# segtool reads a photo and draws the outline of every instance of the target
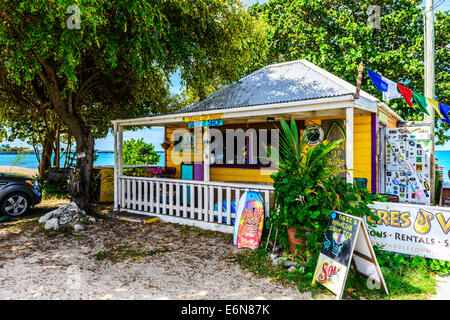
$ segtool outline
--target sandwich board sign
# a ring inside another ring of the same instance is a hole
[[[314,274],[313,278],[312,285],[317,281],[336,294],[337,299],[341,299],[343,294],[346,280],[351,262],[356,272],[369,279],[368,284],[377,288],[381,288],[388,294],[388,290],[374,253],[366,227],[363,219],[340,212],[334,211],[331,215],[325,235],[325,237]]]

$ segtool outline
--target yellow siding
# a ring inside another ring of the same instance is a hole
[[[354,121],[354,178],[366,178],[368,182],[367,181],[367,186],[370,191],[372,181],[371,180],[371,173],[372,169],[371,156],[372,156],[371,151],[371,115],[365,116],[355,116]]]
[[[368,182],[367,185],[370,191],[371,185],[371,172],[372,168],[371,159],[371,115],[363,116],[355,116],[354,121],[354,177],[361,178],[366,178]],[[218,168],[210,167],[210,179],[213,181],[238,181],[261,182],[271,182],[270,174],[274,171],[265,169],[252,169],[230,168]],[[195,162],[202,162],[202,155],[203,151],[202,140],[202,135],[199,129],[196,135],[196,153],[182,155],[186,162],[195,159]],[[173,162],[172,153],[172,147],[167,150],[167,166],[176,167],[176,178],[180,178],[180,165]],[[321,125],[321,119],[309,119],[304,122],[306,126],[313,124]],[[167,132],[167,136],[170,140],[174,129],[168,127]]]
[[[212,181],[238,182],[243,182],[247,181],[252,182],[272,182],[272,180],[269,175],[274,172],[273,170],[261,169],[252,169],[230,168],[210,168],[210,177]]]

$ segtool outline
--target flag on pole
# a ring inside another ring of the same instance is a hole
[[[388,84],[387,83],[383,81],[382,76],[367,68],[366,69],[367,71],[371,80],[376,87],[381,91],[385,92],[388,88]]]
[[[429,113],[427,109],[427,102],[426,97],[412,90],[412,95],[413,93],[414,100],[419,107],[420,110],[428,115],[429,115]]]
[[[400,84],[398,84],[398,88],[405,100],[408,104],[408,105],[412,107],[413,105],[411,101],[411,99],[413,96],[413,94],[411,90],[405,87]]]
[[[387,101],[390,100],[400,98],[402,97],[401,93],[398,90],[397,83],[394,82],[384,77],[382,77],[384,81],[388,84],[388,89],[387,91],[382,93],[383,95],[383,100]]]
[[[444,104],[440,103],[439,102],[439,106],[440,112],[444,118],[444,119],[441,120],[449,124],[450,124],[450,119],[448,115],[450,111],[450,107]]]
[[[366,69],[367,71],[371,80],[377,88],[381,91],[382,91],[383,96],[383,100],[389,100],[398,98],[402,97],[397,88],[397,83],[394,82],[371,70],[367,68]]]
[[[441,112],[439,108],[439,103],[436,101],[430,98],[426,97],[427,100],[429,105],[431,105],[433,107],[440,118],[440,119],[444,119],[444,117],[441,113]]]

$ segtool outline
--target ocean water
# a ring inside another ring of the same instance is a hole
[[[16,154],[0,154],[0,166],[15,166],[34,169],[37,169],[38,165],[38,162],[34,154],[26,154],[24,158],[15,163],[17,156]],[[435,156],[438,161],[439,166],[444,166],[444,181],[450,181],[448,174],[448,172],[450,169],[450,150],[435,151]],[[114,156],[113,152],[106,152],[104,153],[98,153],[99,157],[94,164],[99,166],[104,165],[114,165]],[[164,151],[157,151],[160,156],[159,166],[164,166],[165,161],[164,158]],[[61,167],[64,163],[64,159],[61,159]]]
[[[435,151],[435,158],[438,159],[438,165],[440,166],[444,166],[443,180],[446,181],[450,181],[450,179],[448,173],[450,169],[450,150],[444,150],[440,151]]]
[[[15,166],[33,169],[38,169],[38,162],[36,158],[35,154],[25,154],[22,159],[18,159],[17,154],[0,154],[0,166]],[[114,165],[114,152],[103,152],[98,154],[98,159],[94,163],[94,165],[99,166],[110,165]],[[164,166],[165,161],[164,158],[164,153],[165,152],[161,151],[156,152],[160,155],[160,160],[158,164],[160,166]],[[65,159],[61,159],[60,163],[63,167]],[[53,162],[53,156],[52,159]]]

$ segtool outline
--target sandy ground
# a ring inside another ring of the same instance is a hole
[[[32,169],[19,167],[13,166],[0,166],[0,172],[5,173],[9,173],[20,174],[32,177],[36,175],[37,175],[38,171],[37,169]]]
[[[449,276],[445,277],[438,276],[436,277],[437,283],[436,294],[429,298],[432,300],[450,300],[450,278]]]
[[[61,200],[41,204],[34,209],[31,214],[19,222],[4,224],[0,227],[0,299],[233,299],[311,299],[310,293],[300,294],[296,288],[283,285],[245,272],[238,266],[227,259],[239,250],[233,246],[231,236],[219,233],[204,235],[203,231],[199,236],[199,230],[161,222],[145,225],[105,218],[102,223],[90,225],[81,233],[65,236],[61,233],[56,234],[43,232],[36,220],[38,216],[61,204]],[[101,251],[120,254],[127,250],[131,252],[165,249],[169,251],[135,260],[129,259],[115,263],[110,260],[98,260],[94,257]]]

